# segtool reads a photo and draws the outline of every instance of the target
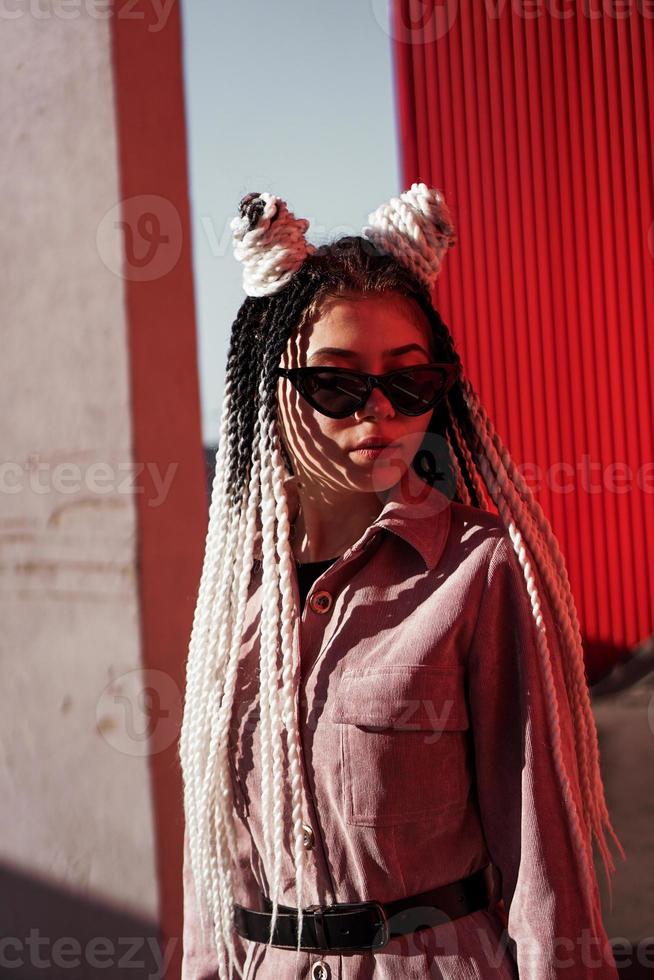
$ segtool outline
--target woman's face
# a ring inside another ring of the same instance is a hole
[[[332,419],[313,408],[299,393],[288,379],[280,378],[278,382],[278,398],[283,440],[292,461],[295,473],[305,486],[321,485],[324,490],[383,491],[395,485],[409,467],[424,438],[433,410],[418,416],[407,416],[396,410],[380,388],[374,388],[365,406],[344,419]],[[435,361],[431,328],[420,306],[400,294],[388,292],[384,294],[334,298],[326,301],[317,317],[296,336],[291,338],[281,363],[283,367],[321,366],[344,367],[374,374],[383,374],[401,368]],[[392,443],[392,447],[376,457],[356,450],[357,443],[367,438]]]

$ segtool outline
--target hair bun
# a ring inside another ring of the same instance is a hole
[[[383,251],[392,255],[405,266],[430,290],[433,286],[441,271],[443,257],[448,248],[456,244],[457,240],[450,213],[441,190],[429,187],[423,183],[413,183],[409,190],[381,205],[368,217],[369,225],[364,227],[361,234]]]
[[[247,295],[257,297],[271,295],[282,289],[289,281],[309,254],[315,251],[315,247],[307,242],[304,236],[309,224],[308,219],[296,218],[281,198],[267,192],[253,192],[244,196],[239,203],[239,215],[231,220],[230,225],[233,235],[233,248],[236,259],[243,263],[243,289]]]
[[[246,219],[251,230],[255,227],[265,207],[265,202],[259,192],[251,192],[243,197],[239,203],[239,213],[241,217]]]

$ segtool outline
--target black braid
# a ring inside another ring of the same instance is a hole
[[[253,339],[259,314],[256,301],[249,297],[243,304],[233,324],[227,372],[227,379],[232,384],[233,398],[228,424],[229,460],[230,468],[228,490],[231,505],[235,505],[241,494],[246,481],[250,464],[256,408],[256,390],[258,382],[258,366],[252,352],[256,350]]]
[[[278,409],[277,396],[277,372],[283,353],[296,325],[317,287],[316,283],[311,281],[307,283],[300,280],[295,291],[281,294],[272,312],[268,326],[268,335],[263,348],[263,356],[261,368],[266,396],[266,418],[277,419]]]
[[[227,366],[227,378],[233,387],[233,399],[228,423],[229,459],[230,470],[228,491],[231,506],[236,506],[249,479],[257,418],[261,405],[259,390],[263,380],[266,419],[277,418],[277,370],[287,343],[313,293],[319,284],[315,281],[303,282],[298,279],[293,281],[293,286],[268,299],[248,297],[243,303],[233,324]]]
[[[457,379],[448,393],[447,398],[436,407],[428,430],[444,439],[448,435],[473,506],[482,507],[475,482],[469,470],[468,464],[459,447],[451,416],[455,417],[462,432],[472,436],[473,444],[478,448],[479,442],[471,422],[469,411],[464,399],[461,381],[463,366],[450,331],[437,310],[433,307],[430,297],[423,288],[416,292],[415,297],[432,326],[436,349],[436,359],[455,364],[458,369]],[[456,478],[447,466],[442,489],[452,499],[459,499],[455,492]]]
[[[470,496],[471,502],[474,506],[481,507],[472,475],[470,473],[467,460],[460,447],[455,429],[448,412],[445,422],[445,428],[448,435],[452,449],[455,455],[466,487]]]

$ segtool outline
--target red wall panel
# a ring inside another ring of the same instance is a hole
[[[150,702],[149,755],[153,806],[156,825],[159,892],[160,946],[168,980],[181,976],[183,905],[182,871],[184,826],[182,780],[178,756],[178,737],[185,680],[185,663],[202,566],[207,525],[206,484],[202,443],[193,283],[182,56],[181,11],[178,4],[168,5],[162,18],[154,5],[135,12],[130,1],[115,0],[111,21],[113,73],[122,214],[125,228],[124,273],[130,368],[133,456],[137,474],[150,474],[152,466],[170,482],[159,501],[148,476],[140,478],[136,492],[142,662],[145,669],[159,672],[174,683],[142,692]],[[148,228],[155,228],[153,249],[148,248]],[[131,266],[134,251],[138,256],[137,274]],[[164,748],[157,744],[165,729]]]
[[[652,408],[654,295],[654,190],[652,102],[654,95],[654,2],[474,2],[394,0],[390,13],[403,188],[418,180],[443,188],[459,236],[433,298],[458,343],[470,379],[551,522],[565,556],[580,616],[591,682],[654,629],[654,451]]]

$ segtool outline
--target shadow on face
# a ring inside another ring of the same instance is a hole
[[[331,500],[349,493],[381,493],[399,482],[420,447],[434,410],[418,416],[408,416],[397,410],[379,387],[373,389],[366,404],[345,419],[332,419],[309,404],[288,379],[279,378],[277,391],[282,439],[294,472],[313,496]],[[406,367],[429,363],[436,360],[431,326],[424,313],[415,302],[399,293],[388,292],[377,294],[348,294],[327,299],[317,314],[290,339],[280,365],[285,368],[312,366],[346,368],[373,374],[383,374]],[[374,458],[372,454],[356,451],[357,444],[366,437],[392,444],[392,448]]]

